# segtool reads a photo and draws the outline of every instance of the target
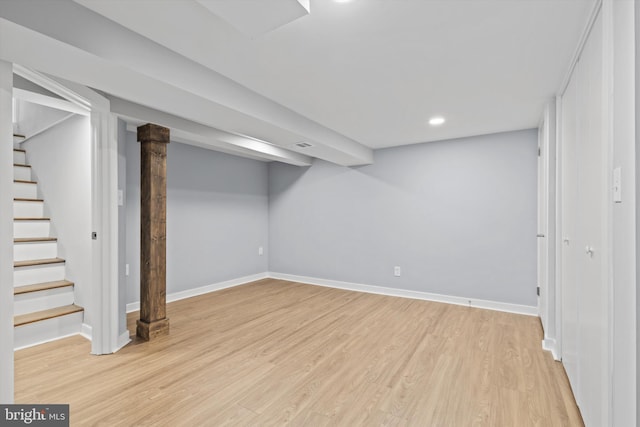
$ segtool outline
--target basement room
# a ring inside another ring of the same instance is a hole
[[[548,426],[633,427],[639,424],[638,255],[640,4],[627,0],[0,0],[0,425],[119,426]]]

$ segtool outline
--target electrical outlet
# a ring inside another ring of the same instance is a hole
[[[401,276],[401,267],[399,266],[395,266],[394,269],[394,276],[399,277]]]
[[[264,254],[264,250],[262,246],[261,245],[258,249],[258,255],[261,256]]]

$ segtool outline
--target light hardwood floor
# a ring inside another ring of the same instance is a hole
[[[114,355],[90,356],[90,344],[79,336],[15,352],[16,403],[70,403],[71,426],[95,425],[116,426],[216,426],[220,425],[377,426],[579,426],[583,425],[561,364],[541,349],[541,328],[538,318],[459,306],[346,291],[269,279],[169,304],[171,334],[149,343],[135,341]],[[129,314],[129,330],[135,330],[135,313]]]

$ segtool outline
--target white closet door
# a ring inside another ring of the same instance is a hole
[[[580,210],[578,241],[582,252],[578,266],[580,272],[579,291],[578,373],[580,378],[581,411],[587,425],[600,426],[607,425],[608,389],[608,351],[610,347],[608,337],[608,282],[607,259],[608,253],[606,216],[608,207],[607,192],[607,150],[606,117],[604,113],[603,44],[602,18],[600,16],[595,23],[582,55],[583,75],[581,95],[583,99],[579,107],[583,117],[578,150]]]
[[[584,420],[587,426],[604,426],[608,424],[609,382],[608,293],[609,289],[607,223],[608,202],[607,194],[608,146],[606,124],[603,60],[603,39],[602,18],[598,17],[595,22],[562,100],[562,314],[562,360]]]
[[[579,61],[562,99],[562,125],[561,144],[562,174],[561,178],[562,192],[561,206],[562,218],[561,226],[562,230],[562,264],[561,268],[562,278],[562,346],[561,350],[562,360],[575,396],[579,401],[578,350],[578,302],[579,298],[578,287],[578,246],[576,240],[578,232],[577,222],[579,218],[579,210],[577,144],[579,93],[579,85],[581,65]]]

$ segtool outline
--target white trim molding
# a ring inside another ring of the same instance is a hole
[[[238,286],[264,279],[269,277],[268,273],[265,272],[229,280],[191,289],[171,293],[166,295],[166,302],[168,303],[221,290]],[[128,303],[126,306],[127,313],[140,310],[140,301],[136,302]]]
[[[25,349],[56,341],[77,336],[81,336],[86,339],[90,339],[84,335],[84,332],[76,332],[72,333],[53,338],[47,339],[42,340],[25,345],[14,348],[13,352]]]
[[[552,354],[553,358],[557,361],[561,361],[561,357],[560,359],[557,349],[557,344],[555,339],[550,338],[546,338],[542,340],[542,346],[543,350],[548,351]]]
[[[92,340],[92,327],[89,325],[85,323],[82,323],[80,334],[82,336],[86,339],[90,341]]]
[[[273,272],[265,272],[187,290],[167,294],[166,302],[168,303],[241,285],[268,278],[328,287],[339,289],[390,296],[438,302],[471,307],[531,316],[538,316],[538,307],[501,302],[453,296],[369,285],[331,280]],[[129,313],[141,309],[138,301],[126,304],[126,311]]]
[[[585,44],[597,18],[602,8],[603,0],[595,0],[591,13],[583,31],[575,51],[573,55],[558,91],[558,95],[563,95],[566,90],[577,63],[583,50]]]
[[[95,329],[92,341],[92,354],[107,354],[116,351],[119,336],[118,331],[118,245],[117,160],[117,118],[109,112],[108,101],[99,95],[88,93],[95,96],[97,106],[91,111],[92,143],[92,230],[96,235],[92,241],[93,273],[94,282],[91,291],[91,322]]]
[[[116,348],[114,349],[114,353],[118,351],[128,344],[130,341],[131,343],[130,332],[127,330],[124,332],[118,337],[117,344]]]
[[[24,66],[14,63],[13,68],[14,73],[19,76],[34,83],[63,98],[68,101],[63,104],[49,105],[49,106],[78,114],[89,115],[93,104],[84,97],[73,90],[53,79],[41,73]],[[72,105],[76,105],[73,109],[69,109]],[[18,92],[20,95],[23,91]],[[34,97],[36,94],[32,94]]]
[[[268,277],[276,279],[341,289],[375,294],[431,301],[485,309],[532,316],[538,316],[538,308],[535,306],[529,306],[509,303],[446,295],[401,289],[369,285],[346,282],[294,275],[274,272],[269,272]]]

